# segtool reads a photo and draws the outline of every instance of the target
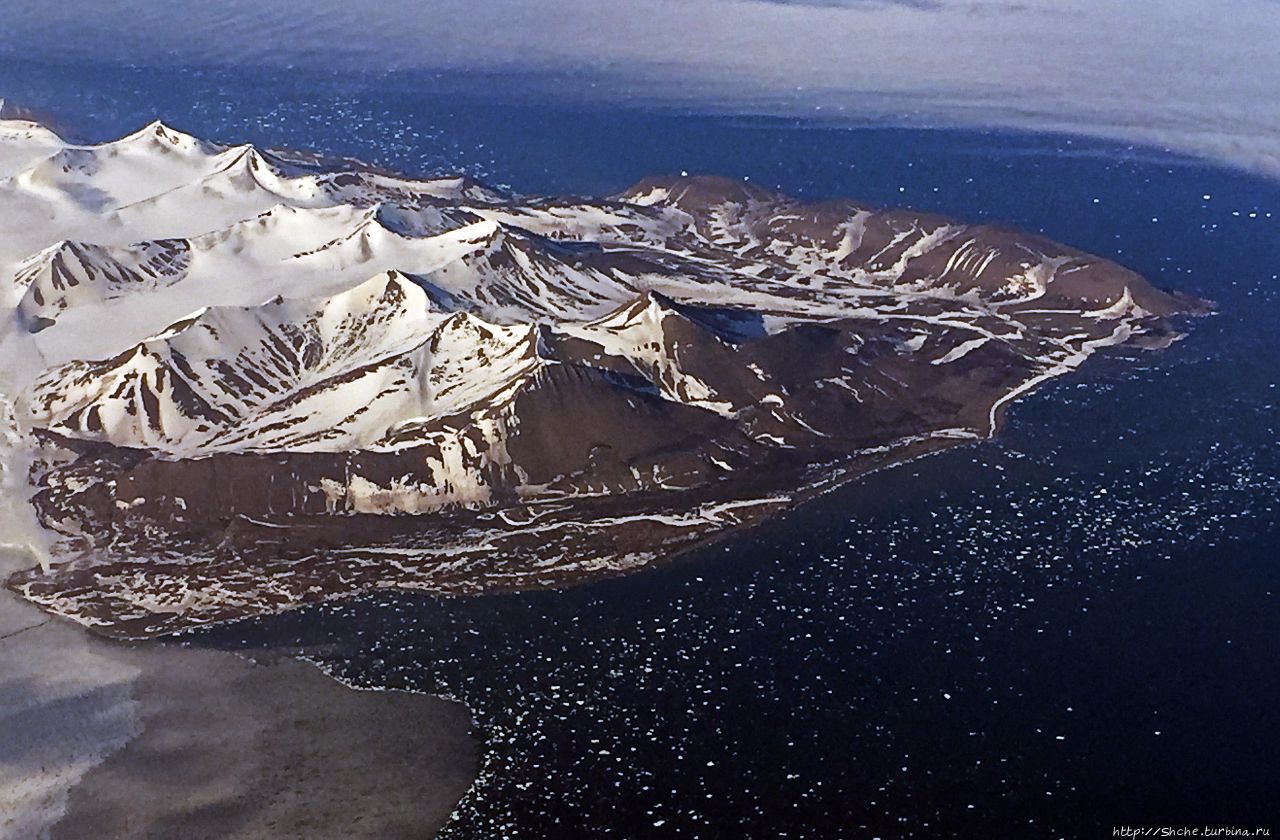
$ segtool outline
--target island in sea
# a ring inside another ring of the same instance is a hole
[[[1208,312],[1207,302],[1159,289],[1124,267],[1027,232],[838,200],[806,203],[746,181],[704,176],[650,177],[612,198],[526,197],[461,177],[414,179],[353,160],[205,141],[157,122],[112,143],[73,145],[35,121],[0,122],[0,269],[5,275],[0,360],[6,476],[21,475],[50,548],[40,565],[13,574],[7,585],[41,608],[116,638],[139,638],[386,588],[460,594],[564,585],[637,570],[741,529],[878,468],[995,434],[1009,401],[1113,346],[1163,347],[1178,337],[1180,317]]]

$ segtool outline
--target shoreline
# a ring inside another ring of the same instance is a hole
[[[552,577],[514,576],[497,583],[487,579],[481,586],[433,585],[410,578],[393,584],[369,586],[331,592],[269,607],[260,604],[249,606],[240,612],[213,619],[189,618],[149,634],[124,630],[109,611],[99,615],[62,609],[25,591],[17,581],[18,571],[12,571],[3,577],[4,589],[44,614],[71,622],[94,635],[118,644],[181,639],[185,634],[256,618],[264,618],[323,603],[334,603],[388,591],[416,592],[444,597],[456,597],[568,588],[639,574],[651,569],[682,562],[706,548],[737,537],[769,521],[789,513],[819,497],[878,472],[911,463],[917,459],[958,447],[982,443],[993,437],[971,430],[946,429],[900,439],[812,470],[790,491],[771,488],[757,499],[715,501],[714,497],[700,500],[713,505],[749,506],[759,510],[730,524],[716,526],[692,538],[663,544],[661,556],[644,555],[642,562],[590,568],[577,568]],[[89,553],[53,562],[53,570],[87,557]],[[635,518],[661,520],[661,516]]]
[[[267,617],[315,604],[341,601],[383,591],[415,591],[446,597],[571,587],[634,574],[673,563],[780,516],[784,516],[816,498],[869,475],[958,447],[990,442],[1000,437],[1008,409],[1022,398],[1078,373],[1085,361],[1130,350],[1139,354],[1158,350],[1183,338],[1187,332],[1180,328],[1169,335],[1165,344],[1138,341],[1126,330],[1118,330],[1104,338],[1088,342],[1082,352],[1020,381],[982,409],[983,425],[936,429],[859,451],[841,459],[811,466],[796,484],[760,487],[759,492],[736,500],[732,496],[719,500],[708,489],[686,501],[687,508],[700,509],[708,506],[753,507],[757,510],[728,523],[718,522],[691,539],[679,538],[655,542],[652,551],[620,556],[620,563],[571,563],[562,569],[554,565],[514,574],[481,575],[477,580],[450,578],[436,580],[419,570],[412,573],[398,564],[390,564],[404,576],[352,583],[348,588],[322,592],[314,586],[300,597],[287,597],[274,604],[243,603],[240,608],[215,617],[185,614],[183,609],[152,611],[152,617],[171,615],[161,626],[139,634],[109,608],[98,612],[78,610],[56,590],[41,597],[29,591],[33,569],[9,569],[0,578],[8,592],[38,608],[42,613],[70,620],[97,635],[120,642],[180,637],[183,633],[257,617]],[[1214,313],[1213,303],[1196,301],[1203,306],[1189,307],[1178,318],[1178,326]],[[277,574],[300,581],[296,568],[289,566],[283,569],[257,568],[255,575],[265,579]],[[65,571],[89,555],[84,554],[54,562],[46,572]],[[661,523],[663,509],[651,515],[642,512],[624,518]],[[282,526],[241,517],[255,528],[272,529]],[[475,553],[480,548],[462,548],[453,553]],[[515,537],[521,536],[519,528],[508,531]],[[94,563],[84,567],[92,574]],[[97,587],[82,581],[91,591]],[[390,520],[416,517],[385,517]]]
[[[458,701],[406,692],[371,692],[352,689],[310,663],[276,653],[256,661],[228,652],[189,648],[163,642],[127,643],[107,640],[68,620],[52,617],[7,590],[0,597],[0,664],[6,675],[0,693],[0,835],[40,838],[296,837],[431,837],[446,823],[478,773],[480,740],[472,734],[471,712]],[[25,559],[14,551],[0,551],[0,565],[8,570]]]
[[[416,592],[449,597],[569,588],[642,573],[653,568],[684,562],[702,550],[737,537],[776,518],[785,516],[818,498],[871,475],[960,447],[987,443],[997,438],[1004,422],[1005,410],[1022,396],[1078,370],[1077,366],[1064,366],[1028,380],[990,407],[991,426],[986,432],[978,429],[942,429],[911,437],[902,438],[811,470],[810,475],[791,491],[778,491],[755,501],[766,510],[732,525],[712,530],[691,541],[665,546],[666,552],[660,559],[650,558],[641,563],[581,571],[558,580],[511,580],[499,585],[488,584],[476,589],[452,586],[414,585],[412,581],[329,593],[267,609],[259,608],[211,620],[194,620],[150,634],[124,633],[111,621],[96,621],[80,612],[64,611],[30,596],[14,583],[19,570],[11,569],[0,575],[0,582],[9,594],[50,616],[76,624],[93,635],[121,643],[182,639],[185,634],[256,618],[264,618],[323,603],[340,602],[385,591]],[[52,564],[53,570],[72,561],[64,558]]]

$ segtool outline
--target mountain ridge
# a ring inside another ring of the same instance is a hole
[[[17,123],[0,123],[0,209],[17,221],[0,236],[0,269],[11,275],[0,339],[0,386],[13,396],[18,438],[34,453],[33,506],[58,543],[51,570],[20,573],[9,584],[39,605],[117,636],[142,636],[392,585],[455,593],[562,584],[635,570],[755,522],[872,469],[994,434],[1007,403],[1110,346],[1159,347],[1179,336],[1177,318],[1207,311],[1208,303],[1157,289],[1128,269],[1033,234],[841,200],[807,203],[752,183],[711,176],[651,177],[608,199],[519,197],[464,178],[413,179],[344,159],[209,143],[156,122],[114,143],[78,147]]]

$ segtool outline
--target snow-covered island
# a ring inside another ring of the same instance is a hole
[[[1172,317],[1205,311],[1204,302],[1159,290],[1124,267],[1027,233],[843,201],[804,203],[747,183],[712,177],[653,177],[610,199],[524,198],[461,177],[416,180],[351,161],[212,143],[156,123],[110,144],[74,146],[33,121],[0,120],[0,270],[4,275],[0,329],[0,441],[8,486],[24,485],[51,547],[45,564],[13,576],[8,584],[36,604],[114,636],[139,637],[389,586],[455,593],[559,585],[642,567],[772,514],[866,471],[996,432],[1002,408],[1019,395],[1114,345],[1162,346],[1177,336]]]

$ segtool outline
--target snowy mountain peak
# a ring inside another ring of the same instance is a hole
[[[118,148],[128,145],[148,144],[156,150],[174,151],[184,154],[214,155],[224,150],[225,147],[206,141],[171,127],[157,119],[136,132],[103,146]]]

